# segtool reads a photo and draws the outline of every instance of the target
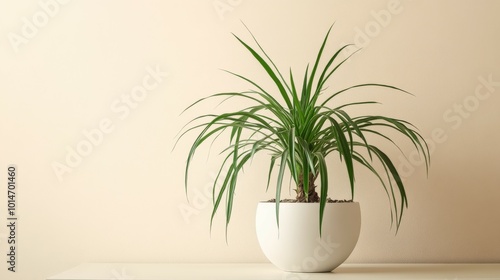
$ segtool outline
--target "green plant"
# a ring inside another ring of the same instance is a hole
[[[185,187],[187,193],[189,168],[196,151],[203,144],[215,140],[226,132],[229,139],[229,146],[220,153],[225,156],[217,175],[213,188],[213,209],[211,217],[211,227],[215,215],[225,194],[226,227],[230,222],[238,176],[244,167],[257,153],[266,151],[271,155],[266,190],[268,189],[274,168],[277,167],[276,197],[276,217],[279,225],[279,205],[284,176],[287,168],[296,186],[297,201],[302,202],[320,202],[320,229],[322,224],[324,208],[327,201],[329,183],[326,157],[333,152],[338,153],[340,161],[345,165],[349,179],[352,198],[354,197],[355,166],[359,165],[367,168],[379,179],[389,199],[391,219],[399,227],[404,210],[408,205],[405,189],[401,178],[389,156],[376,146],[368,142],[367,136],[372,135],[390,142],[399,148],[396,143],[377,129],[390,129],[407,137],[424,158],[427,169],[430,160],[428,147],[425,141],[412,124],[403,120],[381,116],[351,116],[346,112],[347,107],[378,103],[373,101],[353,102],[339,105],[334,103],[334,98],[340,94],[344,94],[356,88],[377,87],[408,93],[397,87],[373,83],[356,85],[326,94],[326,83],[339,68],[350,58],[352,54],[343,59],[339,56],[351,45],[346,45],[335,52],[320,70],[323,53],[332,27],[330,27],[321,45],[312,69],[306,68],[300,87],[290,69],[288,81],[285,79],[274,63],[251,33],[259,51],[251,47],[237,36],[233,34],[236,38],[260,65],[276,87],[277,95],[275,96],[250,79],[232,72],[227,72],[249,83],[255,89],[241,92],[228,92],[218,93],[199,100],[189,106],[186,110],[209,98],[223,98],[223,103],[234,98],[249,100],[254,105],[221,114],[204,114],[192,120],[184,130],[179,139],[192,130],[201,130],[190,148],[185,171]],[[315,182],[319,175],[320,181],[319,196]]]

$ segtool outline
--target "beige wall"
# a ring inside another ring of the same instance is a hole
[[[239,186],[233,221],[229,229],[229,245],[225,244],[223,216],[218,216],[210,239],[208,224],[210,208],[202,189],[213,180],[216,160],[200,152],[193,170],[190,206],[186,201],[183,188],[183,168],[189,143],[183,140],[172,153],[175,135],[187,121],[197,113],[211,110],[212,104],[179,116],[182,109],[196,99],[218,91],[247,89],[244,85],[218,70],[224,68],[247,74],[257,79],[264,77],[230,32],[249,38],[240,20],[246,23],[282,69],[292,66],[298,73],[312,59],[328,26],[336,20],[330,51],[345,43],[354,42],[365,47],[339,75],[333,87],[359,82],[383,82],[400,86],[414,93],[416,97],[385,94],[374,96],[385,103],[377,112],[407,119],[417,125],[432,144],[432,167],[427,180],[424,167],[414,160],[409,164],[397,158],[408,187],[409,207],[398,235],[391,230],[387,200],[383,191],[367,173],[359,172],[356,200],[361,202],[363,222],[361,236],[349,262],[500,262],[500,185],[499,164],[500,74],[499,1],[411,1],[407,0],[347,1],[272,1],[216,0],[194,1],[1,1],[0,6],[0,168],[1,195],[0,200],[0,260],[7,253],[6,170],[10,163],[18,167],[18,273],[7,273],[7,263],[0,261],[0,279],[40,279],[83,262],[259,262],[266,261],[258,246],[254,230],[254,213],[257,201],[273,196],[264,192],[265,170],[258,162],[248,169]],[[332,168],[336,192],[331,196],[343,198],[347,192],[344,172]],[[88,154],[79,159],[69,152],[78,148]],[[65,165],[58,176],[54,170],[56,164]],[[94,143],[89,146],[85,133],[93,135]],[[181,209],[190,210],[189,215],[181,214]],[[57,3],[44,7],[40,3]]]

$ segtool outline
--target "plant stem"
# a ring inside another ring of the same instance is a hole
[[[309,185],[308,192],[307,196],[304,190],[303,179],[302,173],[299,177],[299,183],[296,190],[297,196],[296,195],[297,202],[318,202],[321,200],[320,199],[317,192],[316,191],[316,187],[314,183],[316,176],[315,176],[311,173],[309,173]]]

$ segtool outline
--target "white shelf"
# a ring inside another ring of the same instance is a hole
[[[201,264],[145,263],[85,263],[71,269],[46,279],[49,280],[165,280],[201,280],[205,279],[220,280],[308,280],[335,279],[451,279],[471,280],[476,279],[489,280],[500,279],[500,264],[345,264],[330,273],[291,273],[283,272],[268,263]]]

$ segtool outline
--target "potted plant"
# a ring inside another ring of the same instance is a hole
[[[335,102],[337,96],[348,93],[355,89],[376,87],[398,92],[409,93],[397,87],[376,83],[360,84],[337,90],[327,89],[327,83],[333,75],[352,55],[342,58],[343,54],[350,45],[343,46],[323,61],[325,47],[332,27],[330,27],[320,47],[311,69],[308,65],[299,80],[291,71],[284,76],[251,33],[257,47],[252,47],[236,35],[233,35],[251,55],[272,81],[275,88],[267,89],[245,76],[227,71],[252,86],[252,90],[217,93],[196,101],[186,110],[207,99],[221,98],[222,102],[243,101],[252,105],[218,114],[204,114],[192,120],[183,131],[179,138],[196,129],[198,134],[189,151],[185,172],[185,187],[187,192],[189,169],[195,153],[201,145],[209,143],[227,135],[230,144],[220,153],[224,156],[213,186],[213,207],[210,226],[221,203],[225,203],[226,227],[230,221],[239,174],[256,154],[265,152],[270,156],[269,167],[266,172],[268,189],[271,180],[275,181],[275,200],[259,203],[257,209],[257,237],[264,253],[275,265],[286,271],[305,272],[331,271],[345,260],[352,251],[358,239],[361,221],[359,203],[351,201],[332,201],[329,197],[328,156],[334,154],[333,160],[340,160],[345,167],[349,180],[351,194],[354,199],[355,181],[355,168],[364,167],[373,173],[389,198],[391,217],[398,230],[407,202],[407,198],[403,182],[390,157],[375,144],[375,140],[389,141],[399,148],[386,132],[390,130],[405,137],[413,144],[428,166],[430,158],[427,144],[413,125],[403,120],[379,115],[355,116],[349,114],[349,108],[377,103],[371,100],[339,104]],[[296,199],[280,201],[283,182],[288,173],[295,185]]]

